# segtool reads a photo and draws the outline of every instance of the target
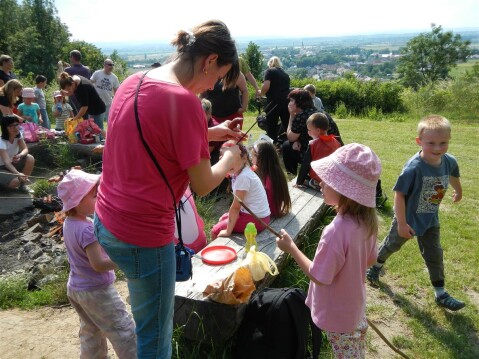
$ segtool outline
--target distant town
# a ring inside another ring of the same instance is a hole
[[[375,79],[386,81],[394,77],[397,58],[401,56],[400,50],[416,33],[407,34],[385,34],[354,36],[298,38],[284,39],[242,39],[237,41],[239,52],[244,52],[250,42],[258,45],[265,62],[272,56],[280,57],[287,72],[297,78],[313,78],[319,80],[334,79],[350,74],[361,80],[368,81]],[[165,63],[172,54],[173,49],[168,43],[154,43],[150,42],[138,44],[97,44],[105,54],[114,50],[126,60],[130,72],[135,72],[148,67],[155,62]],[[475,31],[468,30],[455,32],[460,34],[463,40],[470,40],[472,53],[469,61],[479,61],[479,30]]]

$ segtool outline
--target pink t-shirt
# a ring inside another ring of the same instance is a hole
[[[136,124],[134,112],[134,99],[137,85],[142,73],[131,76],[125,80],[116,93],[110,112],[108,134],[103,156],[103,171],[96,206],[96,213],[104,226],[120,240],[132,244],[144,247],[161,247],[173,241],[175,229],[173,198],[166,184],[142,144]],[[140,122],[145,139],[166,176],[175,196],[175,202],[178,203],[189,182],[187,169],[199,163],[202,158],[209,159],[207,132],[207,122],[198,97],[179,85],[152,79],[147,74],[142,84],[138,98],[138,110]]]
[[[93,269],[86,254],[86,247],[97,241],[94,232],[92,220],[81,220],[68,217],[64,220],[63,229],[64,241],[67,252],[68,258],[70,265],[70,272],[67,287],[72,290],[82,291],[83,290],[92,290],[106,287],[112,284],[115,280],[115,275],[113,270],[102,272],[98,272]],[[100,249],[106,258],[109,257]]]
[[[310,268],[310,274],[318,281],[325,285],[318,285],[311,281],[306,302],[311,311],[313,322],[320,328],[326,331],[341,333],[350,332],[355,329],[365,313],[366,298],[365,285],[365,275],[369,263],[374,263],[377,256],[376,237],[367,238],[367,231],[365,226],[361,226],[350,216],[337,215],[333,221],[324,229],[312,264]]]
[[[273,190],[272,183],[269,176],[266,176],[265,180],[265,184],[264,184],[268,202],[271,214],[271,216],[276,217],[277,217],[279,213],[279,209],[276,208],[274,200],[274,194]]]

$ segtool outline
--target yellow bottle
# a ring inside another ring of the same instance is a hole
[[[257,249],[257,244],[256,240],[257,230],[254,223],[253,222],[249,222],[246,226],[244,231],[244,235],[246,239],[245,250],[247,254],[250,250],[251,246],[256,246]]]

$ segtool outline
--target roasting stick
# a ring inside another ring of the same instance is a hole
[[[404,353],[392,344],[382,333],[368,318],[367,320],[368,324],[391,349],[400,355],[404,358],[409,359],[409,357]],[[270,232],[274,234],[278,237],[282,237],[282,235],[280,234],[267,224],[263,221],[253,212],[248,208],[238,196],[233,193],[234,197],[239,201],[240,205],[254,217],[264,225]]]
[[[264,225],[266,229],[267,229],[272,233],[278,237],[282,237],[282,235],[276,231],[270,226],[267,224],[261,219],[245,205],[243,201],[235,194],[233,193],[234,196],[238,201],[243,208],[247,211],[256,219],[262,224]]]

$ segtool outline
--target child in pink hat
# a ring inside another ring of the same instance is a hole
[[[94,232],[93,224],[89,216],[93,214],[95,206],[98,185],[100,179],[99,175],[90,174],[78,169],[72,169],[59,184],[57,190],[67,216],[64,222],[63,229],[64,240],[70,265],[70,272],[67,287],[67,294],[70,302],[80,317],[80,349],[82,358],[107,357],[107,338],[109,339],[116,353],[119,358],[137,358],[135,325],[124,304],[113,284],[115,280],[114,269],[118,267],[113,263],[97,241]]]
[[[366,303],[365,280],[365,270],[376,261],[377,253],[376,240],[378,228],[378,222],[375,208],[376,186],[381,170],[381,163],[377,156],[369,147],[354,143],[339,148],[333,154],[311,163],[311,167],[321,179],[320,184],[325,203],[336,208],[337,214],[333,221],[324,229],[314,257],[312,261],[303,254],[285,231],[281,231],[282,237],[276,239],[278,247],[291,255],[311,281],[306,302],[311,311],[312,319],[316,326],[325,331],[332,347],[335,358],[364,358],[365,354],[367,323],[365,313]]]

